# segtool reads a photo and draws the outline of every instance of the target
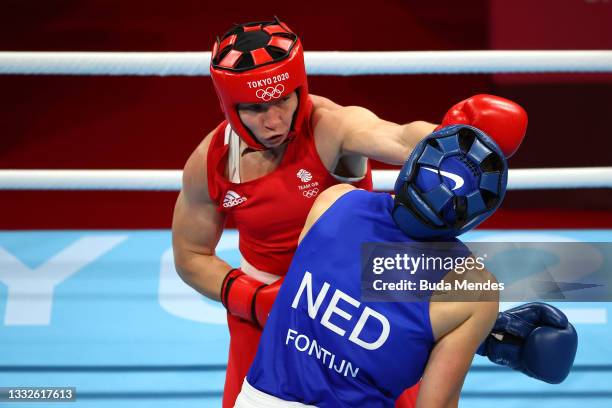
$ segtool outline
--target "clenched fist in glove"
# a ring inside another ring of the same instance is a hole
[[[222,303],[230,313],[236,316],[250,321],[263,328],[266,322],[274,301],[282,283],[282,278],[275,282],[269,285],[265,284],[246,274],[239,269],[233,269],[228,272],[223,282],[221,292],[221,299]]]
[[[458,103],[449,110],[436,130],[450,125],[465,124],[478,128],[491,137],[499,146],[507,158],[514,154],[523,140],[527,126],[527,114],[521,106],[510,100],[493,95],[479,94]]]
[[[487,357],[494,363],[506,366],[548,383],[557,384],[563,381],[569,373],[572,367],[576,353],[578,340],[576,331],[565,315],[558,309],[548,304],[535,302],[522,305],[500,313],[491,333],[478,349],[477,353]]]

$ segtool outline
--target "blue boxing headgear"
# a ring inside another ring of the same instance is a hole
[[[401,170],[395,185],[395,204],[392,215],[395,222],[404,233],[413,238],[426,240],[437,239],[446,239],[460,235],[475,227],[491,215],[500,205],[504,197],[507,184],[508,166],[504,155],[498,146],[488,135],[476,128],[465,125],[454,125],[436,131],[421,141],[415,148]]]

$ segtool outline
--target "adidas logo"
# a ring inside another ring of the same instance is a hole
[[[303,182],[305,183],[309,182],[312,178],[312,174],[306,170],[304,169],[300,169],[296,174],[299,179]]]
[[[242,197],[238,194],[232,190],[228,190],[224,198],[223,203],[223,207],[228,208],[236,206],[246,201],[247,199],[246,197]]]

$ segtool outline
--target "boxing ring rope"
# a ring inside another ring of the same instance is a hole
[[[538,51],[446,51],[346,52],[330,51],[305,53],[308,75],[340,75],[344,76],[386,74],[437,74],[590,72],[612,73],[612,50],[575,51]],[[117,75],[164,76],[177,75],[194,76],[209,75],[210,52],[0,52],[0,74],[49,75]],[[181,170],[0,170],[0,190],[111,190],[176,191],[181,189]],[[586,168],[514,169],[509,173],[509,189],[612,188],[612,166]],[[397,174],[396,170],[373,170],[374,187],[378,190],[392,190]]]
[[[0,170],[0,190],[112,190],[135,191],[178,191],[181,187],[182,170]],[[563,168],[519,169],[509,170],[508,188],[514,190],[547,189],[612,188],[612,167],[588,167],[584,168]],[[392,191],[398,170],[374,170],[373,179],[375,189],[381,191]]]
[[[473,73],[518,73],[593,72],[612,73],[612,51],[606,50],[580,51],[576,50],[564,51],[538,50],[534,51],[444,51],[342,52],[338,51],[304,52],[308,75],[339,75],[343,76],[393,74],[450,74]],[[210,52],[0,52],[0,74],[88,75],[113,75],[166,76],[177,75],[194,76],[209,75]]]

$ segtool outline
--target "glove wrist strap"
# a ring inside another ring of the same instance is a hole
[[[231,269],[224,279],[221,290],[221,301],[225,308],[233,315],[258,324],[256,316],[256,296],[259,290],[267,285],[262,283],[238,269]]]

